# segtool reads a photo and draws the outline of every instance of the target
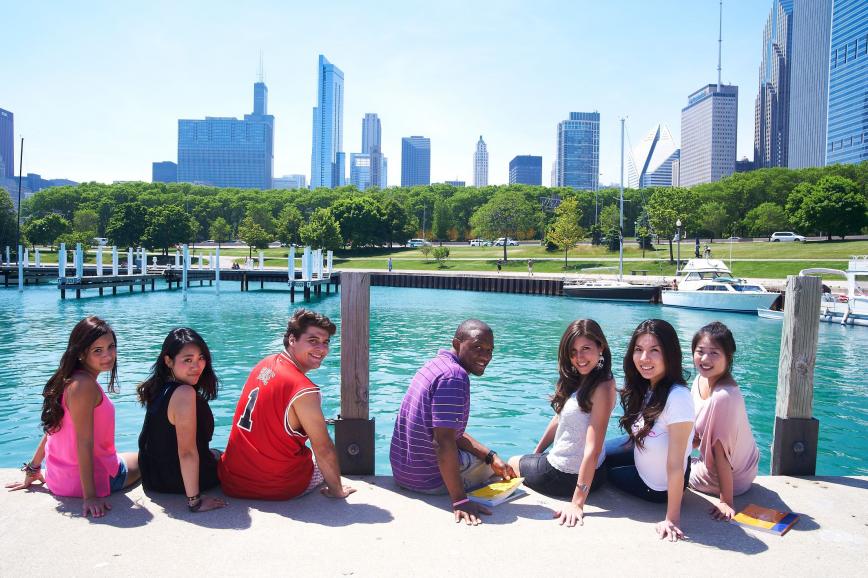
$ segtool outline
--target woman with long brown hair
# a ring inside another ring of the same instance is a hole
[[[571,499],[568,503],[554,513],[561,525],[573,526],[583,523],[583,509],[588,493],[601,485],[605,477],[605,471],[601,466],[605,457],[604,443],[608,421],[616,402],[615,382],[611,372],[611,353],[603,331],[593,319],[584,319],[571,322],[562,336],[558,351],[559,377],[551,403],[555,413],[532,454],[511,457],[509,463],[528,487],[547,495]]]
[[[117,369],[116,338],[113,329],[99,317],[90,316],[79,321],[73,329],[59,367],[45,385],[43,393],[42,427],[45,433],[31,461],[24,463],[25,481],[6,485],[11,490],[27,488],[35,481],[42,481],[56,496],[83,497],[82,514],[101,518],[111,506],[106,497],[137,482],[140,476],[137,453],[118,454],[115,449],[115,412],[113,404],[97,381],[100,372],[110,372],[108,391],[114,393]],[[41,472],[43,458],[46,463],[45,476]]]
[[[606,444],[608,480],[619,489],[645,500],[667,504],[666,518],[655,526],[660,539],[667,538],[674,541],[685,537],[679,527],[681,503],[684,490],[690,477],[689,456],[693,434],[694,410],[690,392],[686,386],[682,363],[682,350],[675,330],[668,322],[658,319],[648,319],[639,324],[633,334],[624,357],[624,385],[620,395],[624,414],[618,422],[627,435],[610,441]]]

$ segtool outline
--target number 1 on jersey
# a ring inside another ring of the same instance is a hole
[[[252,390],[251,390],[248,396],[248,400],[243,413],[237,424],[239,428],[243,429],[249,432],[252,431],[252,413],[255,406],[259,391],[258,387]]]

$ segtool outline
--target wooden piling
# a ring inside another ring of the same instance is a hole
[[[372,475],[374,471],[374,421],[369,418],[369,378],[370,274],[361,272],[344,272],[341,276],[341,408],[340,419],[335,422],[335,440],[342,473],[347,474]]]
[[[819,326],[819,312],[822,289],[821,278],[810,276],[788,276],[786,286],[784,320],[782,332],[778,374],[776,409],[771,456],[771,475],[815,475],[816,465],[819,423],[812,415],[813,385]]]

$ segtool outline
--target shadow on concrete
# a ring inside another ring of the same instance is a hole
[[[94,518],[89,516],[85,519],[94,524],[106,525],[121,528],[132,528],[145,526],[153,519],[153,515],[140,500],[134,500],[123,492],[109,496],[107,500],[111,505],[111,509],[102,518]],[[52,495],[57,502],[56,511],[64,516],[73,517],[82,517],[82,499],[56,496]]]
[[[224,497],[228,503],[226,507],[204,512],[194,513],[189,511],[187,506],[186,497],[182,495],[161,493],[148,491],[144,492],[152,503],[162,508],[164,514],[171,518],[183,521],[206,528],[215,529],[245,529],[251,527],[252,522],[246,500],[237,500],[223,496],[219,491],[212,490],[205,495]]]
[[[819,477],[808,478],[800,481],[821,485],[819,487],[825,487],[829,485],[839,485],[857,488],[860,489],[868,489],[868,479],[852,478],[825,476],[817,476]]]
[[[285,501],[272,502],[264,501],[234,500],[238,504],[244,503],[250,508],[264,512],[276,514],[297,521],[332,527],[344,527],[359,524],[385,524],[394,520],[392,513],[385,509],[366,503],[354,503],[346,500],[328,498],[320,494],[318,490],[305,496]]]

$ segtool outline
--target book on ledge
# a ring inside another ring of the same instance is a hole
[[[769,508],[758,506],[754,504],[750,504],[733,517],[732,521],[742,526],[779,535],[785,534],[799,519],[799,514],[779,511]]]
[[[504,480],[492,483],[469,492],[466,496],[472,501],[490,507],[494,507],[514,497],[519,497],[527,493],[523,491],[516,492],[523,481],[523,478],[513,478],[509,481]]]

